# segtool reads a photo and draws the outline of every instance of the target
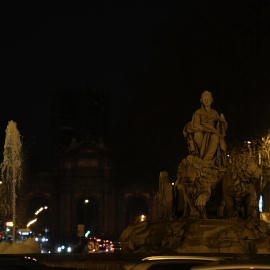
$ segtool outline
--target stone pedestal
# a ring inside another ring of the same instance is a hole
[[[223,254],[227,253],[250,254],[270,254],[270,246],[269,241],[270,231],[269,226],[266,222],[259,220],[249,220],[245,221],[239,220],[211,219],[192,220],[183,218],[176,221],[162,221],[154,223],[142,222],[134,223],[124,230],[120,238],[122,245],[123,252],[180,253],[190,254],[199,253],[214,253]]]

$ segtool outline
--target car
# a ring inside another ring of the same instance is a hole
[[[174,256],[168,255],[164,255],[160,256],[152,256],[143,258],[141,261],[133,266],[129,265],[128,264],[124,266],[127,270],[180,270],[178,269],[185,270],[189,270],[194,266],[208,263],[213,262],[219,262],[220,260],[224,260],[224,258],[220,257],[195,256],[191,256],[173,255]]]
[[[261,258],[258,257],[257,259],[252,259],[254,260],[249,259],[245,259],[229,260],[220,261],[214,264],[211,263],[192,267],[192,270],[230,270],[234,269],[241,270],[246,270],[250,269],[254,270],[265,269],[270,269],[270,261],[269,259]]]
[[[107,239],[106,240],[104,239],[94,237],[90,237],[85,245],[85,247],[80,251],[85,251],[85,250],[89,253],[109,253],[114,252],[114,247],[113,242]],[[75,253],[79,250],[77,249],[76,249]]]
[[[38,262],[34,257],[26,256],[22,255],[22,256],[8,254],[6,255],[1,254],[0,257],[0,269],[13,270],[23,269],[26,270],[75,270],[75,268],[61,267],[50,267]]]
[[[121,244],[121,242],[117,241],[113,241],[111,246],[112,248],[111,247],[112,252],[117,253],[122,251]]]
[[[55,249],[55,253],[63,253],[61,254],[66,253],[72,253],[72,246],[68,244],[61,244],[57,245]]]
[[[106,253],[112,252],[112,241],[103,239],[96,239],[96,243],[97,243],[99,247],[95,250],[97,251],[95,252]]]

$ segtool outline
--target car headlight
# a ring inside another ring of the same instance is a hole
[[[61,250],[61,247],[58,247],[57,250],[59,252],[61,252],[62,248]]]
[[[67,249],[67,253],[68,251],[70,254],[71,250],[71,247],[68,247]]]

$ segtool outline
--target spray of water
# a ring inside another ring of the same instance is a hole
[[[7,214],[12,212],[13,218],[13,244],[15,241],[16,211],[16,200],[17,194],[16,190],[20,187],[20,182],[22,178],[22,146],[20,137],[21,137],[19,132],[17,128],[17,124],[10,120],[6,129],[6,135],[4,149],[4,159],[1,165],[2,173],[1,196],[1,201],[2,207]]]

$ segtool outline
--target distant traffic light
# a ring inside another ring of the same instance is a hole
[[[7,221],[9,222],[6,222],[5,226],[6,224],[6,227],[13,227],[13,222],[11,221]]]

